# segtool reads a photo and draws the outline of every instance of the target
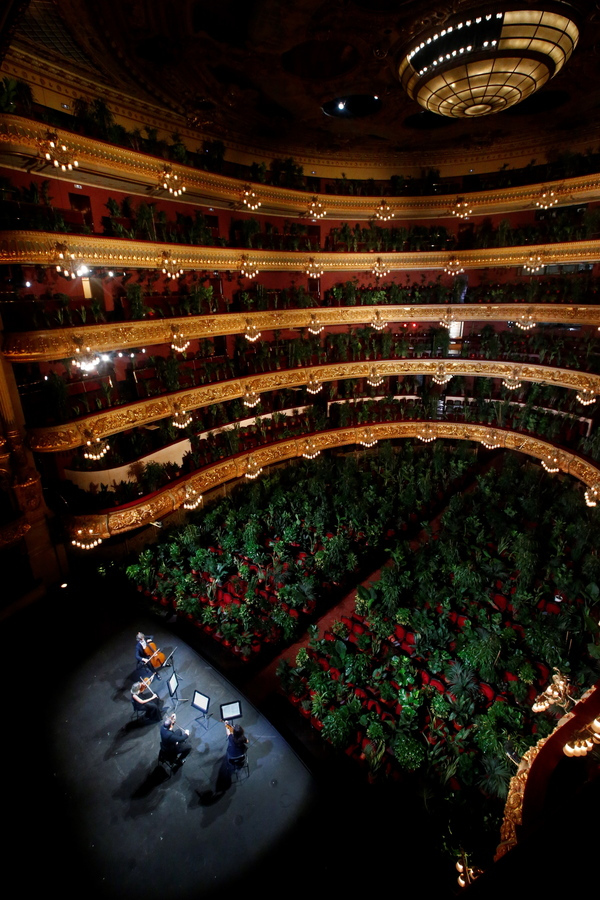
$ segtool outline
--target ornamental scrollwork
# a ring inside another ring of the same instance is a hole
[[[317,450],[357,443],[364,430],[364,425],[327,431],[266,445],[238,455],[234,459],[222,460],[203,470],[182,478],[153,495],[151,499],[141,500],[136,505],[99,514],[73,518],[68,528],[73,536],[78,529],[85,528],[104,538],[138,528],[169,514],[182,506],[186,495],[185,487],[189,485],[202,494],[244,475],[248,467],[248,461],[251,455],[260,466],[272,464],[302,455],[307,438],[312,439]],[[441,438],[479,441],[491,435],[506,449],[517,449],[540,460],[556,448],[542,440],[523,436],[518,433],[477,424],[446,422],[427,422],[433,436]],[[573,476],[587,485],[600,484],[600,470],[574,454],[561,451],[559,457],[561,470]],[[410,421],[377,423],[368,426],[377,440],[416,437],[424,423]]]

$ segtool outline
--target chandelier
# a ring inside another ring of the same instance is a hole
[[[596,399],[596,393],[594,389],[590,387],[591,388],[584,388],[580,389],[576,395],[576,400],[584,406],[588,406],[594,403]]]
[[[483,437],[480,438],[480,443],[488,449],[492,450],[500,448],[502,445],[501,441],[492,428],[488,430],[485,432]]]
[[[387,277],[390,273],[390,268],[384,263],[380,257],[378,257],[375,262],[371,270],[372,274],[378,279],[383,277]]]
[[[39,141],[39,145],[41,153],[44,159],[55,167],[64,172],[73,170],[78,167],[79,163],[72,151],[69,150],[67,145],[59,141],[57,133],[48,131],[44,139]]]
[[[435,372],[432,377],[434,382],[439,385],[443,385],[448,384],[452,377],[453,376],[446,371],[446,367],[444,363],[440,363],[437,367]]]
[[[176,409],[172,419],[172,425],[180,430],[184,429],[191,424],[193,418],[191,412],[184,409]]]
[[[183,332],[177,330],[177,326],[172,325],[171,328],[172,333],[171,348],[174,352],[184,353],[190,345],[190,340],[185,340]]]
[[[384,379],[382,375],[378,373],[376,366],[372,366],[369,374],[367,378],[367,382],[370,386],[374,387],[378,387],[383,383]]]
[[[246,387],[243,400],[244,405],[249,408],[253,408],[259,404],[260,400],[260,394],[252,390],[248,387]]]
[[[71,545],[83,550],[91,550],[98,546],[102,543],[102,538],[95,533],[92,528],[87,529],[78,529],[76,533],[76,537],[71,540]]]
[[[590,751],[594,749],[594,746],[600,744],[600,718],[596,718],[581,731],[578,736],[573,738],[564,745],[563,752],[567,757],[582,756],[586,756]]]
[[[317,196],[312,196],[309,207],[307,212],[306,217],[314,219],[321,219],[325,217],[327,213],[322,204],[319,200]]]
[[[86,442],[87,449],[84,451],[83,455],[86,460],[97,461],[103,458],[110,451],[110,446],[107,441],[98,437],[94,438],[90,437]]]
[[[454,276],[461,274],[465,271],[458,259],[452,256],[448,261],[444,267],[444,273]]]
[[[386,320],[382,319],[381,310],[375,310],[372,318],[370,323],[371,327],[377,331],[381,331],[385,329],[389,324]]]
[[[307,391],[311,394],[316,394],[321,391],[323,386],[321,381],[315,374],[311,373],[307,385]]]
[[[96,352],[91,352],[91,349],[88,345],[83,353],[80,346],[76,346],[75,349],[76,356],[72,360],[72,365],[87,374],[95,371],[101,361],[101,357]]]
[[[158,188],[166,191],[175,198],[181,195],[186,189],[185,185],[179,181],[179,176],[173,173],[171,166],[165,165],[161,174],[158,180]]]
[[[249,456],[247,460],[247,465],[245,473],[245,477],[250,480],[254,480],[262,473],[263,469],[258,463],[254,456]]]
[[[389,221],[395,215],[388,203],[386,199],[382,199],[378,206],[376,207],[374,216],[377,220],[382,221]]]
[[[473,210],[469,202],[465,201],[462,197],[458,197],[452,210],[452,215],[460,219],[466,219],[472,214]]]
[[[184,509],[192,511],[197,508],[203,500],[202,494],[197,491],[192,485],[188,484],[185,489],[185,498],[183,504]]]
[[[552,677],[552,682],[545,690],[545,691],[537,696],[532,706],[532,711],[536,713],[541,712],[545,712],[551,705],[559,706],[566,710],[573,701],[569,694],[569,678],[554,667],[555,674]]]
[[[181,261],[171,256],[170,251],[163,251],[161,259],[162,265],[162,273],[166,275],[168,279],[174,279],[183,275],[184,271],[180,266]]]
[[[462,888],[471,884],[481,875],[483,874],[483,870],[479,868],[470,866],[468,862],[467,854],[461,850],[461,854],[455,865],[456,870],[459,874],[457,879],[458,885]]]
[[[600,483],[595,485],[591,486],[585,491],[584,495],[586,506],[591,507],[596,507],[600,496]]]
[[[318,263],[311,257],[309,260],[305,273],[309,278],[319,278],[324,274],[324,270],[322,266]]]
[[[302,442],[302,456],[307,459],[313,459],[317,457],[320,453],[320,449],[318,447],[314,438],[308,438]]]
[[[251,280],[257,277],[259,273],[259,269],[255,264],[250,261],[246,255],[241,256],[240,271],[240,276],[245,277]]]
[[[522,330],[527,331],[533,329],[536,325],[534,314],[530,310],[522,313],[519,317],[515,322],[516,326]]]
[[[431,423],[426,423],[417,429],[416,437],[423,442],[427,443],[432,442],[436,440],[436,436],[435,431]]]
[[[520,378],[520,370],[515,368],[514,374],[508,375],[504,378],[502,382],[503,386],[509,390],[518,390],[522,385]]]
[[[546,457],[541,459],[541,464],[544,469],[550,474],[554,474],[560,471],[560,460],[558,455],[550,455]]]
[[[375,436],[373,431],[371,427],[366,427],[361,433],[358,440],[358,443],[366,448],[371,448],[377,444],[378,440]]]
[[[308,327],[309,332],[314,335],[318,335],[324,330],[324,326],[316,313],[311,313],[310,317],[310,321]]]
[[[256,325],[247,317],[245,328],[245,336],[248,341],[253,342],[257,341],[261,337],[261,333]]]
[[[254,211],[261,206],[261,201],[258,200],[255,192],[248,184],[243,188],[242,195],[242,204],[247,207],[250,211]]]
[[[543,263],[542,256],[537,254],[531,253],[523,267],[525,272],[532,274],[540,271],[543,267]]]
[[[497,113],[520,102],[538,90],[559,72],[570,57],[578,41],[579,31],[573,20],[554,11],[558,4],[540,1],[537,9],[510,9],[506,11],[488,12],[489,6],[479,16],[476,9],[468,18],[457,15],[449,17],[441,30],[434,25],[420,31],[399,62],[398,73],[401,82],[408,95],[425,109],[440,115],[459,118],[473,118]]]
[[[56,271],[65,277],[74,279],[89,274],[89,267],[80,259],[76,259],[75,254],[68,251],[68,244],[56,242],[54,248],[56,253],[55,258],[56,261],[55,266]]]
[[[539,199],[535,203],[536,207],[546,210],[554,206],[558,203],[558,196],[554,190],[548,188],[546,189],[542,189]]]
[[[447,328],[449,330],[451,326],[454,321],[454,316],[453,312],[449,312],[444,314],[440,320],[440,326]]]

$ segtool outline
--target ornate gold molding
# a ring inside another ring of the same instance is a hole
[[[221,248],[174,244],[160,244],[144,241],[121,240],[110,237],[74,234],[61,236],[69,254],[91,266],[118,266],[138,268],[158,268],[164,250],[169,251],[183,269],[207,269],[223,271],[236,271],[240,269],[243,254],[259,272],[304,272],[312,258],[326,272],[341,272],[372,271],[374,253],[296,251],[248,250],[244,248]],[[497,267],[523,267],[533,255],[541,257],[543,265],[593,262],[600,259],[600,239],[552,244],[456,251],[378,253],[388,269],[406,270],[443,269],[453,257],[466,269]],[[0,243],[0,262],[27,265],[54,265],[57,259],[56,234],[36,231],[3,231]]]
[[[82,179],[87,174],[118,175],[125,191],[146,191],[155,185],[164,165],[164,160],[79,135],[65,130],[52,128],[62,140],[74,149],[80,164],[79,169]],[[464,194],[464,198],[473,209],[473,216],[484,215],[534,208],[542,188],[554,190],[560,205],[595,200],[600,194],[600,176],[588,175],[555,182]],[[185,202],[229,206],[239,203],[244,182],[227,176],[206,172],[187,166],[171,164],[174,171],[187,186]],[[0,158],[31,157],[38,156],[38,142],[49,131],[46,124],[3,113],[0,117]],[[425,197],[389,197],[388,202],[398,218],[407,220],[451,218],[455,197],[451,195]],[[284,215],[298,216],[306,212],[309,203],[308,192],[257,184],[252,184],[263,210]],[[368,219],[373,217],[378,198],[323,194],[319,198],[326,209],[330,220]],[[57,178],[56,172],[48,166],[48,173]]]
[[[28,362],[69,358],[82,343],[98,353],[143,346],[148,347],[172,342],[172,327],[185,333],[185,338],[190,340],[244,333],[248,320],[262,332],[303,328],[309,327],[315,308],[192,316],[79,326],[24,332],[6,333],[2,353],[10,362]],[[451,315],[455,321],[472,322],[518,321],[522,315],[537,323],[552,322],[600,326],[600,306],[578,306],[558,304],[487,304],[434,305],[400,305],[337,307],[320,307],[317,315],[325,328],[337,325],[363,325],[370,322],[377,311],[388,323],[411,322],[430,322],[438,324],[442,317]]]
[[[105,539],[146,525],[180,508],[186,499],[186,489],[189,485],[198,493],[203,494],[229,481],[244,476],[250,458],[262,467],[300,456],[305,448],[307,436],[266,445],[219,462],[198,472],[183,478],[153,495],[148,499],[100,514],[75,517],[69,524],[70,535],[74,537],[80,529],[98,538]],[[437,438],[482,441],[493,434],[503,447],[522,452],[539,460],[556,453],[556,447],[542,440],[517,433],[476,424],[445,422],[431,422],[427,424],[431,435]],[[589,485],[600,484],[600,470],[586,460],[572,453],[560,451],[560,470]],[[319,451],[356,443],[366,428],[362,425],[317,433],[310,436]],[[421,431],[425,423],[413,421],[369,424],[373,437],[379,440],[416,437]]]
[[[130,428],[147,424],[172,415],[179,409],[191,410],[243,397],[247,389],[258,393],[306,385],[311,375],[323,382],[368,377],[374,365],[381,376],[434,375],[443,362],[446,374],[502,378],[518,376],[522,381],[532,381],[576,390],[591,389],[600,394],[600,376],[547,366],[499,361],[461,359],[453,357],[448,359],[428,358],[350,362],[344,362],[263,373],[178,391],[119,407],[110,408],[61,425],[28,429],[30,449],[39,452],[53,452],[73,449],[84,444],[90,436],[103,438]]]
[[[16,521],[0,527],[0,548],[5,548],[14,544],[21,540],[31,528],[30,524],[24,516]]]

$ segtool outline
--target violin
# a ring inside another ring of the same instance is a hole
[[[154,678],[154,674],[152,677],[146,677],[140,680],[140,694],[144,692],[147,688],[150,689],[150,686]]]
[[[164,653],[158,649],[153,641],[146,640],[144,650],[144,652],[148,658],[146,662],[156,669],[160,668],[164,664],[166,657]]]

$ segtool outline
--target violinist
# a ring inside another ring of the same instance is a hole
[[[146,636],[139,631],[136,637],[136,667],[139,672],[146,672],[152,675],[155,675],[158,680],[161,680],[158,672],[153,661],[159,651],[154,652],[149,645],[153,640],[152,636]]]
[[[189,738],[190,731],[181,729],[176,723],[176,716],[174,712],[173,714],[166,716],[160,729],[161,745],[161,750],[172,760],[182,765],[187,755],[191,752],[191,748],[183,746],[184,742]]]
[[[142,681],[134,683],[131,689],[131,696],[134,709],[144,711],[145,717],[148,721],[158,722],[161,718],[161,714],[160,700],[150,687],[151,680],[153,679],[149,678]]]

